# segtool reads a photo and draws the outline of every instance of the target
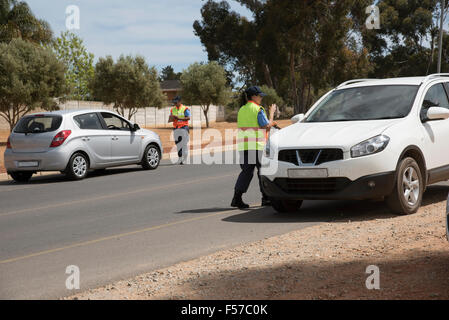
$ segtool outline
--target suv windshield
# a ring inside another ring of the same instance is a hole
[[[28,116],[21,119],[17,125],[14,131],[16,133],[38,133],[51,132],[57,130],[60,126],[62,122],[62,116],[39,115],[34,116]]]
[[[346,121],[373,120],[402,118],[408,115],[410,111],[419,87],[412,85],[381,85],[377,86],[368,86],[337,90],[329,94],[311,113],[304,122],[325,122]]]

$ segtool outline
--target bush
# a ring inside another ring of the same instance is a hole
[[[238,112],[238,110],[226,110],[225,119],[228,122],[237,122]]]
[[[283,119],[290,119],[295,115],[294,112],[294,108],[292,107],[285,107],[281,110],[281,114],[280,118]]]

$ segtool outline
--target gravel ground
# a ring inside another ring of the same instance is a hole
[[[348,205],[340,218],[327,223],[223,251],[142,275],[72,296],[68,299],[449,299],[449,244],[446,239],[444,222],[445,202],[449,188],[444,186],[432,186],[426,192],[422,207],[417,214],[406,216],[392,216],[382,202],[355,202]],[[368,276],[366,269],[371,264],[380,268],[380,290],[368,290],[364,284]]]

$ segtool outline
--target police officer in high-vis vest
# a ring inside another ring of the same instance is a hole
[[[265,95],[258,86],[249,87],[245,92],[245,96],[247,103],[241,107],[238,113],[238,137],[237,139],[239,152],[241,172],[236,183],[234,196],[232,200],[231,206],[242,209],[249,208],[249,205],[243,202],[242,195],[247,192],[254,173],[256,167],[258,171],[259,183],[260,189],[262,193],[262,206],[270,205],[270,201],[264,194],[260,182],[261,157],[265,146],[266,132],[271,128],[278,125],[274,122],[270,123],[264,109],[261,105],[262,99]]]
[[[179,158],[178,163],[182,166],[187,159],[188,155],[189,129],[189,122],[191,115],[190,109],[182,104],[180,96],[176,96],[173,100],[174,107],[170,110],[169,123],[173,122],[174,132],[174,140],[176,144]]]

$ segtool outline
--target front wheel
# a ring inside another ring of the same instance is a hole
[[[17,182],[21,182],[24,183],[28,182],[31,178],[33,174],[33,172],[29,172],[23,171],[21,172],[10,172],[8,173],[12,178],[14,180]]]
[[[144,153],[142,161],[142,167],[146,170],[154,170],[158,167],[160,163],[161,157],[160,151],[157,146],[156,146],[152,144],[148,146],[147,146]]]
[[[303,201],[301,200],[285,200],[271,199],[271,204],[274,209],[278,212],[280,213],[295,212],[299,211]]]
[[[399,165],[397,172],[397,175],[394,188],[392,194],[387,197],[386,201],[391,210],[395,213],[403,215],[406,215],[414,213],[418,210],[421,204],[424,190],[424,183],[421,171],[416,161],[412,158],[409,157],[402,160]]]

